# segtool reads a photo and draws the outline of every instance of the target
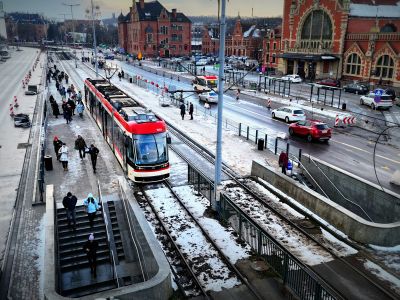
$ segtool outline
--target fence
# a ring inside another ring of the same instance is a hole
[[[288,251],[281,246],[278,242],[235,205],[225,194],[221,193],[220,202],[220,209],[219,213],[221,218],[226,222],[230,224],[238,234],[240,239],[246,241],[258,255],[262,256],[278,275],[282,280],[284,285],[290,289],[299,299],[314,300],[312,299],[325,300],[342,299],[341,295],[331,289],[327,284],[305,265],[302,263]]]
[[[194,189],[197,191],[206,198],[210,200],[210,207],[215,201],[215,197],[214,182],[207,178],[207,176],[201,172],[201,171],[194,167],[188,162],[188,183],[193,185]]]

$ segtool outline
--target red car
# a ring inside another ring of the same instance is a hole
[[[340,87],[340,82],[339,80],[327,78],[328,79],[319,80],[321,81],[316,82],[317,84],[322,85],[334,87]]]
[[[332,130],[324,123],[320,121],[316,120],[307,120],[303,121],[299,121],[290,125],[289,128],[289,133],[292,137],[293,135],[306,136],[308,143],[314,140],[318,140],[327,142],[331,138]]]

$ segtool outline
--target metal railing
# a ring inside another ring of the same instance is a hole
[[[210,206],[211,206],[215,199],[215,197],[214,182],[208,178],[205,174],[195,167],[193,166],[188,162],[188,183],[193,185],[194,189],[206,198],[210,200]]]
[[[319,166],[311,157],[312,156],[308,156],[310,162],[312,162],[316,167],[329,182],[331,185],[339,194],[344,200],[352,205],[357,207],[369,220],[369,221],[373,222],[372,218],[368,215],[366,211],[358,204],[352,201],[343,195],[343,194],[322,170]]]
[[[113,278],[116,282],[117,288],[121,287],[119,280],[120,280],[118,275],[117,268],[115,261],[116,256],[113,249],[111,248],[110,235],[109,233],[110,231],[108,220],[107,216],[103,208],[102,197],[102,195],[99,181],[97,181],[98,194],[99,200],[99,205],[101,205],[101,208],[102,214],[106,229],[107,241],[108,246],[110,253],[111,270]]]
[[[220,203],[220,217],[229,224],[238,233],[239,238],[247,242],[258,255],[262,256],[282,280],[284,286],[288,287],[294,295],[300,299],[313,300],[322,300],[345,299],[339,292],[334,290],[321,278],[284,248],[276,240],[257,224],[245,213],[226,195],[221,192]]]
[[[148,280],[148,275],[146,271],[147,268],[142,265],[146,263],[145,262],[144,257],[143,250],[140,244],[135,241],[139,238],[137,238],[137,234],[135,230],[135,226],[132,223],[131,211],[128,208],[128,200],[126,197],[125,193],[122,188],[121,184],[118,180],[119,190],[121,195],[122,201],[123,206],[126,219],[127,219],[129,231],[131,238],[131,239],[134,244],[138,256],[139,264],[143,280],[145,282],[147,278]]]
[[[60,263],[61,259],[59,255],[60,253],[60,244],[59,246],[60,241],[59,234],[58,225],[57,204],[56,200],[53,193],[53,201],[54,223],[53,225],[54,229],[54,240],[56,244],[55,251],[54,255],[55,253],[56,263],[55,261],[56,266],[55,267],[56,271],[55,273],[57,278],[56,279],[56,285],[55,290],[60,294],[62,283],[61,268]]]

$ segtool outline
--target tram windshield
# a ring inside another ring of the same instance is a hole
[[[134,147],[136,147],[136,164],[141,165],[154,164],[166,162],[168,158],[167,149],[166,136],[166,132],[162,133],[155,134],[137,135],[135,137],[135,143]]]

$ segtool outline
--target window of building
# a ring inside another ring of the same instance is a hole
[[[387,24],[383,26],[380,31],[385,33],[386,31],[386,33],[397,32],[397,27],[396,29],[395,25],[391,24]]]
[[[153,35],[150,33],[148,33],[147,36],[147,43],[152,43],[153,41]]]
[[[273,50],[276,50],[276,43],[274,41],[273,46]]]
[[[160,33],[163,34],[167,35],[168,33],[168,27],[166,26],[161,26],[160,29]]]
[[[388,55],[382,55],[378,60],[376,66],[376,71],[375,75],[380,78],[384,78],[391,79],[393,76],[394,66],[394,62],[392,58]]]
[[[361,71],[361,59],[359,55],[355,53],[353,53],[349,55],[346,62],[346,72],[347,74],[356,75],[360,75]]]
[[[273,54],[272,59],[272,63],[276,63],[276,59],[275,54]]]
[[[328,14],[321,9],[311,11],[304,21],[301,32],[301,39],[306,40],[332,40],[332,23],[330,18]]]

